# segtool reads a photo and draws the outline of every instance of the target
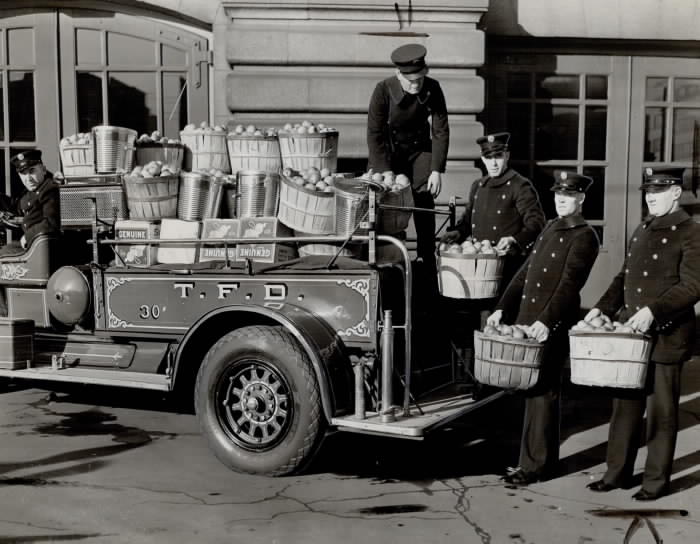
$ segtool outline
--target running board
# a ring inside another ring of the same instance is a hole
[[[359,419],[353,415],[331,418],[331,424],[337,426],[341,430],[371,434],[388,435],[403,438],[422,439],[429,432],[449,423],[458,418],[490,403],[505,395],[505,391],[501,391],[479,400],[474,400],[471,395],[463,394],[428,402],[418,402],[424,414],[418,413],[417,409],[413,407],[413,413],[407,417],[397,414],[396,421],[388,423],[381,421],[381,415],[376,412],[367,412],[365,419]]]
[[[167,391],[171,389],[170,378],[166,375],[123,371],[70,368],[54,369],[50,367],[35,367],[24,369],[0,369],[0,377],[79,383],[136,388],[154,390]]]

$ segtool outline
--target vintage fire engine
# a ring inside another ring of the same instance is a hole
[[[202,431],[214,453],[227,466],[237,471],[281,475],[301,470],[318,450],[323,434],[332,429],[415,439],[497,398],[500,394],[478,398],[470,386],[457,395],[448,385],[416,400],[416,388],[413,346],[413,314],[411,306],[412,274],[407,246],[395,238],[375,234],[370,221],[368,233],[351,238],[368,246],[367,261],[325,257],[271,265],[225,262],[210,266],[129,268],[114,266],[115,244],[229,245],[246,242],[242,239],[115,240],[97,215],[107,196],[98,194],[93,200],[86,257],[82,262],[64,262],[76,243],[45,236],[38,237],[25,254],[0,261],[0,281],[8,297],[9,317],[5,322],[16,351],[10,361],[0,362],[0,377],[117,386],[166,391],[193,391],[197,417]],[[403,266],[393,267],[392,285],[402,278],[398,297],[388,301],[385,271],[375,260],[375,242],[393,245],[402,254]],[[75,226],[75,217],[68,217],[72,205],[86,206],[81,192],[71,204],[69,190],[62,189],[64,224]],[[257,242],[293,243],[320,239],[269,238]],[[325,237],[323,241],[345,242],[344,237]],[[91,185],[85,191],[100,192]]]

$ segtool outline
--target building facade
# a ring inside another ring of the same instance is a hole
[[[141,133],[156,130],[173,138],[185,124],[203,121],[281,126],[287,121],[318,120],[340,129],[339,166],[345,170],[364,170],[367,156],[365,137],[367,104],[375,83],[393,72],[388,56],[395,46],[415,40],[427,45],[431,75],[441,82],[447,98],[452,134],[442,205],[451,195],[466,197],[471,182],[479,176],[477,137],[487,131],[511,131],[513,167],[534,181],[551,216],[549,185],[553,168],[572,168],[596,179],[583,210],[600,234],[604,246],[585,291],[584,302],[594,299],[621,264],[628,233],[645,212],[638,186],[643,168],[650,165],[696,167],[700,153],[700,82],[699,37],[700,1],[678,2],[673,8],[654,0],[589,0],[424,0],[378,3],[365,0],[347,0],[331,3],[314,0],[163,0],[157,1],[9,0],[0,8],[0,108],[0,167],[8,194],[20,189],[8,161],[17,150],[40,147],[50,168],[59,170],[58,140],[101,123],[127,126]],[[697,199],[685,190],[683,205],[696,213]]]

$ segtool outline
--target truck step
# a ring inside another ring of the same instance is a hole
[[[17,378],[102,385],[166,391],[170,391],[170,377],[163,375],[134,372],[94,369],[64,368],[58,369],[49,366],[18,369],[0,369],[0,377]]]
[[[390,422],[382,422],[380,413],[367,411],[365,419],[359,419],[353,415],[332,418],[331,424],[337,426],[339,430],[343,430],[369,434],[390,435],[402,438],[421,439],[430,431],[440,427],[501,397],[505,394],[504,390],[496,393],[482,399],[476,400],[469,394],[461,394],[436,400],[419,402],[423,415],[415,407],[411,407],[411,415],[403,417],[401,408],[396,407],[396,421]]]

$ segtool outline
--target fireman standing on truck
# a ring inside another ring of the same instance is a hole
[[[377,172],[391,171],[408,176],[412,183],[413,196],[416,207],[434,209],[435,199],[441,191],[442,175],[445,171],[449,141],[449,125],[445,98],[439,82],[427,76],[429,67],[425,64],[426,48],[419,44],[408,44],[397,48],[391,53],[391,60],[396,67],[395,74],[377,84],[372,95],[368,112],[367,140],[369,151],[369,168]],[[437,293],[437,274],[435,258],[435,214],[416,212],[414,218],[417,240],[417,255],[424,262],[426,277],[431,279],[433,292]]]
[[[582,209],[585,193],[592,183],[592,179],[574,172],[556,171],[552,189],[558,217],[548,222],[538,238],[528,258],[508,285],[494,312],[487,320],[487,325],[496,326],[503,322],[529,326],[529,334],[540,342],[548,342],[548,354],[543,362],[538,382],[534,388],[526,392],[525,412],[518,468],[513,469],[503,478],[506,482],[517,485],[526,485],[543,479],[552,474],[559,457],[560,393],[562,367],[568,351],[568,330],[577,320],[581,292],[600,249],[596,233],[583,218]]]

